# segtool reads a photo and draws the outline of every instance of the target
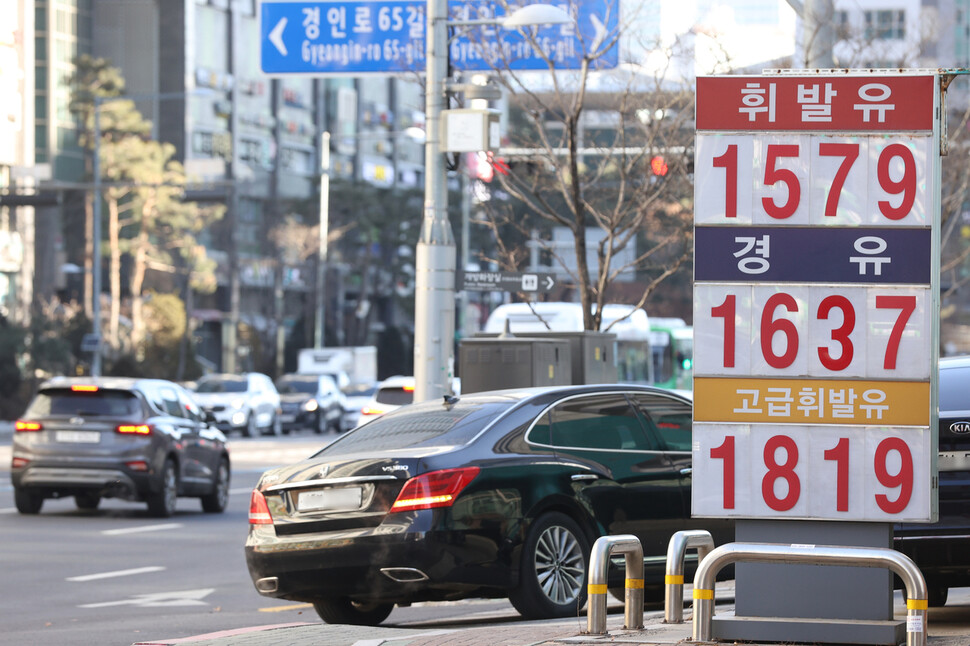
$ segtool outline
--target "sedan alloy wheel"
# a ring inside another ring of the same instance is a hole
[[[510,600],[515,608],[525,617],[536,618],[574,616],[585,603],[589,547],[582,531],[575,521],[562,513],[549,513],[539,518],[534,524],[525,543],[519,586],[510,593]]]

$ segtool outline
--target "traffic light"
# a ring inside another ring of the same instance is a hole
[[[650,162],[651,169],[654,175],[662,177],[666,175],[668,171],[668,167],[663,157],[664,156],[657,155],[652,158]]]

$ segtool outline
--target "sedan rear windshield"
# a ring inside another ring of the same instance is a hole
[[[412,406],[400,409],[381,416],[340,438],[317,454],[326,456],[416,448],[447,448],[466,445],[492,420],[509,408],[509,402],[495,402],[458,404],[447,408],[439,404]]]
[[[382,387],[377,390],[376,399],[377,403],[401,406],[413,403],[414,393],[414,387],[407,388],[401,387]]]
[[[102,389],[95,392],[77,392],[67,389],[48,389],[39,393],[26,412],[25,417],[36,418],[57,415],[64,415],[84,417],[98,416],[117,417],[126,417],[142,415],[142,403],[134,393],[127,391]]]

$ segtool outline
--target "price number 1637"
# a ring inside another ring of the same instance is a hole
[[[920,356],[920,330],[928,330],[925,290],[914,288],[888,288],[873,290],[864,287],[786,286],[783,292],[768,286],[698,285],[695,289],[703,304],[695,317],[696,373],[714,375],[723,374],[805,376],[854,376],[874,378],[924,378],[928,373],[927,361]]]

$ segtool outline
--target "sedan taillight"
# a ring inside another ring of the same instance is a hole
[[[20,420],[15,421],[15,432],[34,432],[43,430],[43,425],[39,422]]]
[[[457,468],[430,472],[410,479],[406,482],[390,511],[396,512],[438,508],[451,506],[461,491],[481,472],[479,467]]]
[[[273,520],[264,496],[259,490],[253,490],[251,498],[249,513],[249,524],[253,525],[264,524],[272,524]]]

